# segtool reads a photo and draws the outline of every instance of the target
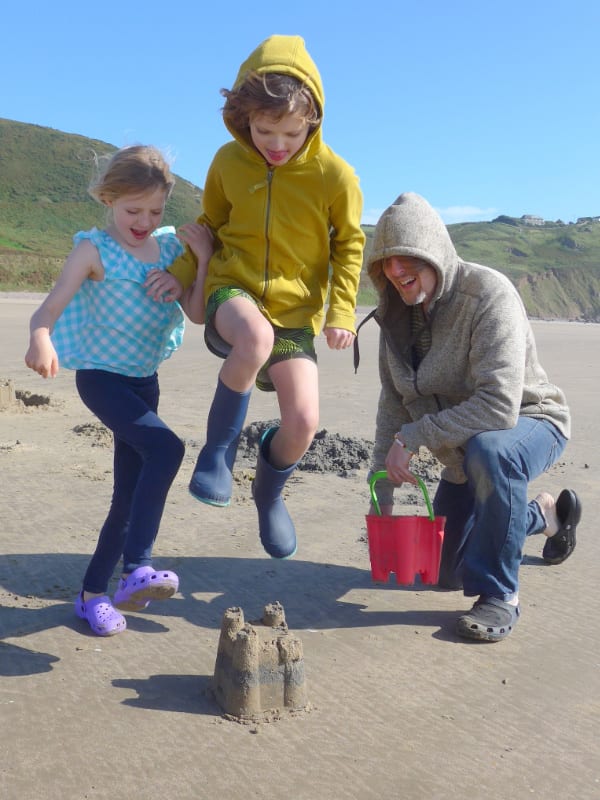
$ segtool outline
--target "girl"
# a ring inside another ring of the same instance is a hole
[[[232,91],[225,90],[224,122],[233,139],[217,152],[209,169],[203,196],[204,214],[198,219],[214,233],[216,246],[206,283],[207,316],[205,339],[210,351],[225,359],[207,422],[207,437],[190,484],[190,493],[203,502],[222,507],[230,503],[233,464],[252,386],[277,392],[282,424],[266,432],[261,443],[253,488],[262,544],[271,557],[286,558],[296,551],[296,531],[282,500],[280,492],[311,443],[318,424],[318,377],[314,339],[325,321],[324,331],[329,348],[342,349],[352,345],[355,334],[355,306],[365,238],[360,226],[362,197],[354,170],[324,143],[320,132],[325,100],[320,75],[300,36],[275,36],[263,41],[241,66]],[[189,253],[173,265],[172,276],[162,274],[155,279],[161,291],[174,292],[177,278],[184,287],[191,283],[196,269]]]
[[[73,238],[75,244],[52,291],[30,319],[30,342],[24,363],[45,378],[55,377],[61,364],[76,371],[76,386],[83,402],[114,434],[114,487],[111,505],[74,608],[79,618],[86,619],[95,635],[107,636],[126,630],[126,620],[117,609],[140,611],[152,600],[171,597],[178,589],[178,575],[168,570],[155,571],[151,565],[151,555],[169,489],[183,459],[184,445],[157,415],[159,393],[157,366],[181,344],[185,322],[180,304],[156,302],[156,294],[144,286],[148,276],[163,271],[184,249],[173,233],[158,230],[174,180],[161,153],[150,146],[134,146],[115,152],[102,175],[89,189],[91,196],[109,209],[110,222],[105,229],[80,232]],[[197,255],[199,267],[196,283],[182,298],[182,305],[194,321],[203,321],[203,276],[212,248],[210,236],[199,226],[192,226],[188,237],[185,225],[181,233]],[[112,604],[107,594],[108,583],[122,555],[124,569]]]

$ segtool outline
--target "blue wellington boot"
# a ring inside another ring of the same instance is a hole
[[[242,428],[247,412],[251,391],[241,393],[231,390],[219,379],[208,417],[206,442],[199,455],[189,487],[189,492],[199,501],[216,506],[226,506],[230,504],[233,483],[232,472]]]
[[[255,478],[252,485],[252,493],[258,511],[260,540],[267,553],[274,558],[283,559],[293,556],[297,549],[295,527],[281,496],[281,492],[286,482],[296,468],[297,462],[282,470],[274,468],[268,461],[268,452],[270,441],[278,428],[269,428],[263,435],[260,443]]]

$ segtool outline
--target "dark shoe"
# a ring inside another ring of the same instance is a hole
[[[233,481],[232,471],[227,462],[228,447],[221,447],[211,451],[206,445],[200,452],[189,486],[189,493],[196,499],[211,506],[224,507],[229,505],[231,500]]]
[[[513,629],[520,615],[520,608],[493,597],[482,597],[476,601],[471,610],[458,619],[456,627],[457,634],[466,638],[489,641],[498,641],[509,635]]]
[[[576,545],[576,529],[581,518],[582,508],[578,496],[574,491],[566,489],[559,494],[556,503],[556,512],[560,526],[558,532],[553,536],[547,538],[542,553],[542,557],[546,563],[555,565],[563,562],[572,554]]]
[[[233,480],[232,472],[237,452],[240,435],[247,411],[251,392],[238,392],[229,388],[219,379],[207,420],[207,434],[206,443],[199,455],[189,487],[190,494],[198,500],[210,505],[222,507],[230,505]]]
[[[252,494],[258,512],[260,540],[266,552],[273,558],[282,559],[289,558],[296,554],[297,545],[295,527],[281,495],[284,485],[296,468],[296,462],[285,469],[277,469],[269,463],[267,455],[271,439],[278,428],[269,428],[264,433],[260,442],[255,478],[252,484]]]

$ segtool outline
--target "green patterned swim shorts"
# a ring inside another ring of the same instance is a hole
[[[314,345],[314,334],[311,327],[295,328],[284,328],[273,326],[274,334],[274,344],[271,355],[267,361],[261,368],[256,379],[256,387],[262,391],[276,391],[268,376],[269,367],[279,362],[295,358],[307,358],[317,363],[317,357]],[[231,298],[241,296],[258,305],[255,299],[248,293],[241,289],[234,287],[224,287],[217,290],[210,295],[207,304],[204,338],[208,349],[215,355],[221,358],[226,358],[231,350],[231,346],[219,335],[214,324],[214,316],[218,307]]]

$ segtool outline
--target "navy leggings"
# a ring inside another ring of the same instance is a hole
[[[122,555],[124,573],[129,573],[138,567],[151,564],[152,549],[159,527],[169,489],[177,473],[184,455],[184,443],[164,423],[157,415],[159,396],[158,374],[147,377],[135,378],[100,370],[77,370],[76,375],[76,386],[83,402],[114,435],[114,484],[110,509],[100,533],[96,549],[84,577],[83,590],[94,593],[106,593],[109,581]]]

